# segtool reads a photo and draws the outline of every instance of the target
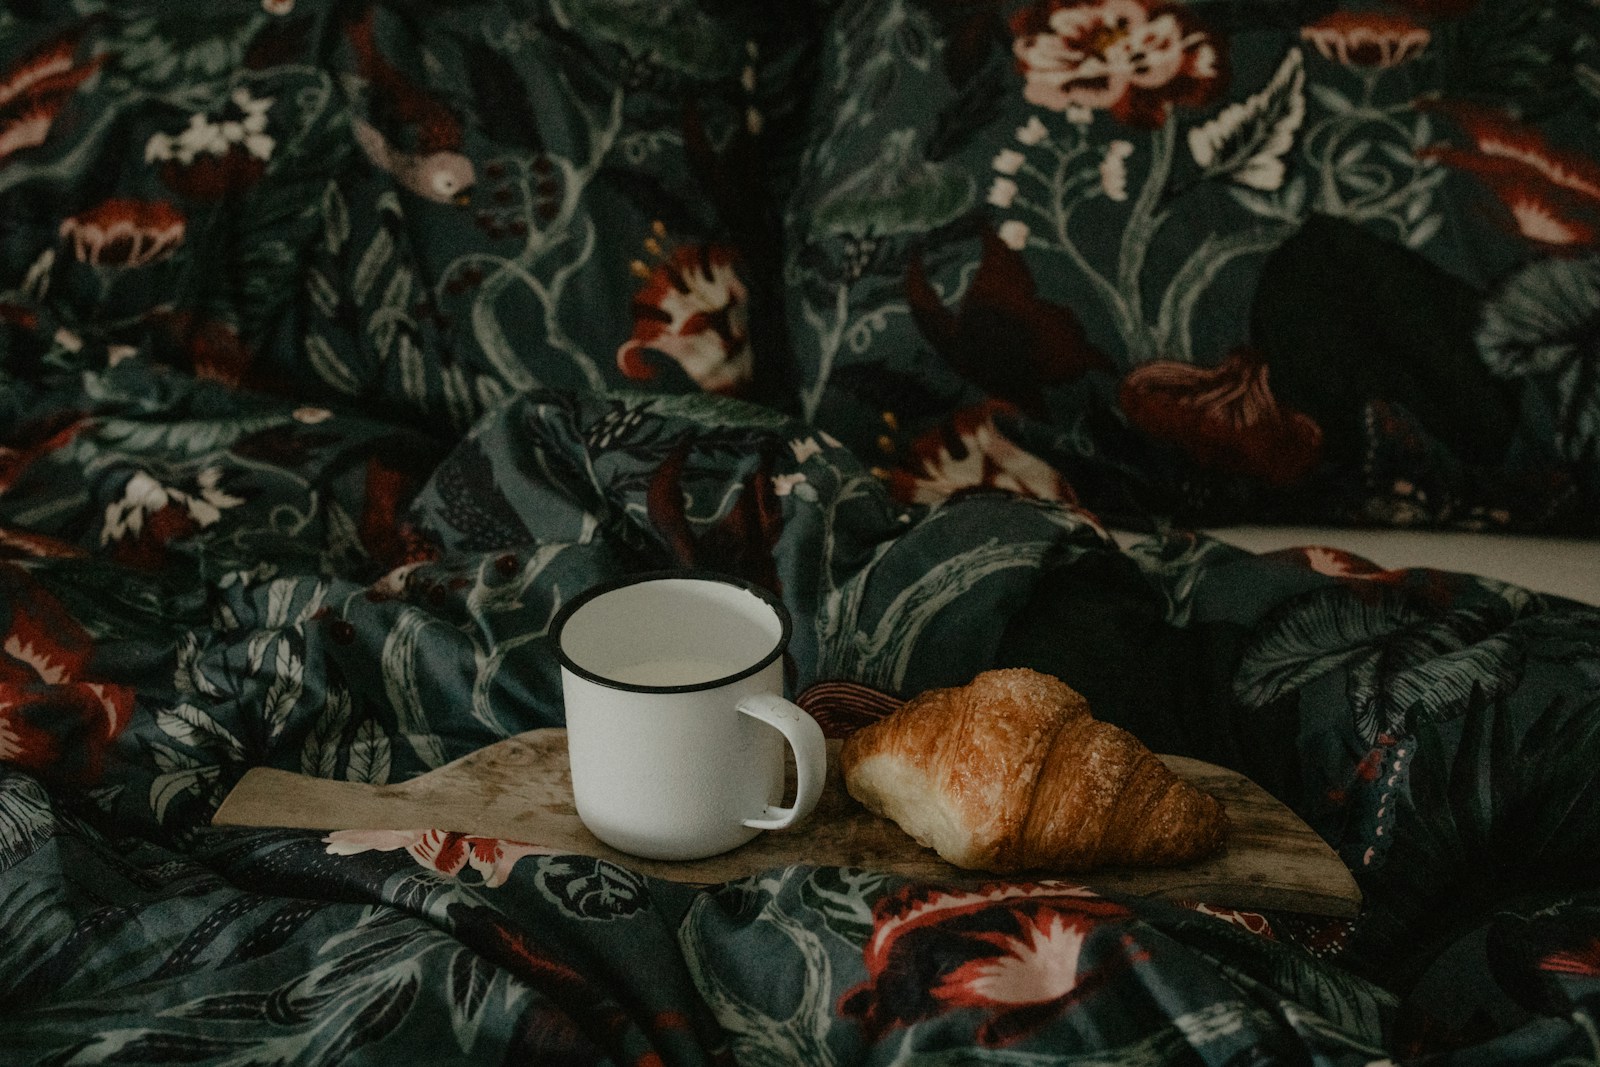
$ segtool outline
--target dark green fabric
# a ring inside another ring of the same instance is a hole
[[[1134,368],[1054,253],[1012,250],[979,205],[995,154],[1023,120],[1009,28],[1069,7],[875,1],[819,6],[605,0],[347,5],[271,0],[230,6],[13,4],[0,13],[0,928],[0,1061],[7,1064],[756,1063],[1502,1063],[1533,1066],[1592,1056],[1599,996],[1600,610],[1472,575],[1385,570],[1331,549],[1252,555],[1181,527],[1182,516],[1320,500],[1340,517],[1592,529],[1594,398],[1593,252],[1533,250],[1494,228],[1492,172],[1461,138],[1537,126],[1553,139],[1537,154],[1496,158],[1533,169],[1589,104],[1592,11],[1421,0],[1387,10],[1427,24],[1428,48],[1388,67],[1338,67],[1303,35],[1332,4],[1119,1],[1121,11],[1226,41],[1230,99],[1187,71],[1176,119],[1189,131],[1263,90],[1297,48],[1310,124],[1367,83],[1433,147],[1438,214],[1399,215],[1413,246],[1305,201],[1186,310],[1196,365],[1222,358],[1247,322],[1261,350],[1169,381],[1270,381],[1330,442],[1316,472],[1268,492],[1251,480],[1308,439],[1304,421],[1280,417],[1252,452],[1211,433],[1171,441],[1132,426],[1120,397]],[[226,791],[257,765],[370,784],[402,781],[507,736],[565,721],[549,625],[563,604],[600,581],[679,565],[735,574],[779,594],[793,616],[792,695],[837,735],[923,690],[1015,664],[1055,673],[1150,745],[1241,769],[1301,814],[1356,872],[1366,903],[1354,921],[1096,894],[1059,878],[931,885],[819,861],[700,889],[537,846],[420,827],[326,833],[210,826]],[[1149,270],[1218,235],[1273,192],[1211,178],[1174,194]],[[1140,189],[1148,147],[1178,128],[1153,126],[1171,86],[1104,107],[1073,138],[1130,130],[1129,191]],[[411,164],[441,151],[472,164],[469,205],[418,181]],[[1124,551],[1105,529],[1107,513],[1153,517],[1164,533]],[[1585,169],[1559,177],[1569,224],[1582,222]],[[1183,412],[1183,388],[1141,392],[1150,418]],[[1422,76],[1451,91],[1418,111],[1401,90]],[[1107,241],[1125,224],[1114,203],[1082,219]],[[1389,495],[1334,478],[1340,454]],[[1513,107],[1516,119],[1484,118],[1461,101]]]
[[[1006,484],[1046,498],[1075,499],[1122,524],[1275,521],[1565,531],[1592,535],[1600,526],[1593,256],[1600,245],[1600,102],[1594,8],[1562,2],[1114,2],[1107,0],[964,3],[871,0],[835,7],[824,30],[807,137],[786,202],[789,325],[803,412],[878,464],[901,497],[920,500],[965,484]]]

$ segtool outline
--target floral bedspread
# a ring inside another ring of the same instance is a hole
[[[439,4],[473,47],[403,50],[398,28],[431,18],[421,7],[266,2],[213,8],[14,4],[0,18],[0,928],[0,1063],[17,1064],[707,1063],[1314,1064],[1591,1062],[1600,1043],[1600,610],[1471,575],[1390,570],[1317,546],[1259,557],[1175,527],[1125,551],[1085,503],[996,476],[926,500],[793,405],[757,402],[784,380],[740,362],[761,317],[729,314],[760,291],[729,273],[762,225],[760,214],[715,197],[717,219],[667,186],[734,190],[755,87],[745,36],[667,4]],[[549,622],[570,596],[618,574],[679,565],[718,568],[778,591],[794,616],[793,694],[838,735],[909,695],[1003,665],[1056,673],[1152,747],[1236,767],[1290,804],[1354,870],[1367,900],[1355,921],[1098,895],[1061,878],[938,886],[820,861],[707,888],[657,880],[594,858],[419,826],[380,832],[222,829],[209,817],[253,765],[369,783],[402,781],[510,734],[563,722]],[[593,121],[582,128],[516,104],[516,87]],[[581,72],[642,55],[616,95]],[[616,256],[594,253],[624,223],[640,235]],[[1593,388],[1579,357],[1563,348],[1575,395]],[[604,307],[621,308],[608,334],[582,335]],[[565,71],[546,86],[529,50]],[[715,82],[689,109],[672,93]],[[723,396],[724,371],[753,389]]]

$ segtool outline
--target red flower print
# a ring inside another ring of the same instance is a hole
[[[63,605],[24,570],[10,563],[0,563],[0,603],[10,607],[10,616],[0,639],[0,759],[55,780],[76,784],[92,783],[100,776],[105,752],[129,722],[135,695],[129,687],[90,680],[87,675],[94,648],[91,639]]]
[[[1287,486],[1305,477],[1319,461],[1322,448],[1322,430],[1309,416],[1280,405],[1270,390],[1267,367],[1251,350],[1236,349],[1218,367],[1204,368],[1185,363],[1156,361],[1130,371],[1119,390],[1119,403],[1132,423],[1151,436],[1179,446],[1201,465],[1261,479],[1274,486]]]
[[[883,473],[893,496],[908,503],[935,503],[957,493],[976,488],[1002,489],[1029,498],[1076,503],[1076,497],[1069,483],[1049,464],[1010,441],[996,425],[996,417],[1016,414],[1014,407],[1003,402],[992,400],[956,411],[947,423],[923,435],[913,445],[907,465]]]
[[[183,241],[186,225],[184,215],[167,202],[115,198],[104,201],[95,207],[63,221],[59,236],[71,242],[75,256],[79,261],[98,266],[139,267],[168,257]]]
[[[1474,142],[1471,150],[1440,144],[1419,151],[1419,158],[1433,159],[1476,176],[1492,191],[1508,212],[1513,226],[1524,238],[1555,251],[1574,249],[1594,244],[1600,235],[1600,168],[1591,158],[1552,147],[1538,130],[1494,109],[1460,102],[1432,106],[1453,119]]]
[[[1048,0],[1019,12],[1012,20],[1013,51],[1025,80],[1024,97],[1031,103],[1057,112],[1075,108],[1108,111],[1121,123],[1154,128],[1162,124],[1171,105],[1202,106],[1214,98],[1224,85],[1224,57],[1220,43],[1200,29],[1184,6],[1141,0]]]
[[[1589,979],[1600,979],[1600,938],[1591,937],[1579,947],[1552,953],[1539,960],[1538,965],[1542,971]]]
[[[331,832],[323,839],[329,855],[347,856],[369,851],[391,851],[403,849],[422,867],[455,877],[469,867],[480,875],[484,888],[497,888],[508,880],[517,861],[526,856],[556,854],[556,850],[546,847],[435,829],[402,831],[382,830],[344,830]]]
[[[634,300],[634,334],[617,349],[617,365],[628,378],[651,381],[659,372],[643,355],[648,349],[673,359],[704,390],[732,394],[752,378],[754,358],[749,339],[747,291],[735,268],[736,254],[729,248],[711,244],[676,247],[651,268],[636,260],[633,269],[646,282]],[[646,248],[660,249],[653,237]]]
[[[841,995],[837,1010],[856,1019],[871,1039],[958,1008],[979,1009],[989,1016],[977,1034],[979,1041],[990,1046],[1011,1043],[1040,1028],[1113,976],[1118,969],[1143,957],[1143,950],[1128,951],[1127,938],[1106,938],[1102,931],[1132,917],[1129,911],[1079,886],[1056,882],[994,883],[966,889],[945,889],[909,884],[877,901],[873,910],[873,932],[863,951],[868,977]],[[1108,939],[1117,948],[1109,954],[1103,946]]]
[[[4,166],[18,152],[38,146],[45,141],[56,118],[81,84],[89,78],[104,61],[104,56],[96,56],[82,63],[76,63],[74,57],[83,32],[76,29],[38,46],[6,72],[0,83],[0,166]]]
[[[1324,57],[1345,66],[1384,69],[1395,67],[1420,55],[1430,41],[1431,35],[1427,29],[1405,16],[1372,11],[1337,11],[1302,29],[1302,37],[1314,45]]]

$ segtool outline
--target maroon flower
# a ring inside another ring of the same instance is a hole
[[[656,536],[661,539],[676,565],[687,567],[708,567],[739,576],[775,593],[782,588],[773,553],[783,531],[782,505],[774,483],[775,454],[763,450],[750,474],[721,517],[713,521],[697,520],[689,511],[686,483],[694,441],[686,437],[675,444],[653,473],[645,495],[646,513]]]
[[[1314,469],[1322,454],[1322,431],[1311,417],[1280,405],[1270,390],[1267,367],[1250,349],[1236,349],[1217,367],[1205,368],[1179,362],[1157,361],[1139,367],[1126,376],[1119,391],[1119,403],[1133,424],[1151,436],[1179,446],[1202,465],[1260,479],[1274,486],[1290,486]]]
[[[911,258],[904,282],[907,302],[922,334],[951,368],[984,391],[1038,417],[1044,414],[1043,386],[1075,381],[1091,369],[1112,370],[1111,362],[1088,338],[1071,308],[1042,301],[1024,256],[987,229],[983,231],[980,263],[958,311],[948,309],[928,279],[921,259]]]
[[[1119,122],[1146,127],[1161,126],[1171,105],[1202,106],[1214,98],[1225,84],[1225,59],[1221,44],[1201,29],[1184,6],[1143,0],[1045,0],[1018,13],[1012,20],[1014,54],[1025,79],[1024,96],[1031,103],[1062,113],[1073,107],[1109,111]]]

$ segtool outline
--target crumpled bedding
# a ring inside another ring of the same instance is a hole
[[[1248,1062],[1282,1056],[1351,1063],[1461,1047],[1462,1062],[1545,1062],[1590,1052],[1597,933],[1595,741],[1600,611],[1469,575],[1375,569],[1308,551],[1255,556],[1191,533],[1124,553],[1085,512],[1002,493],[967,494],[927,510],[897,506],[854,456],[802,424],[721,397],[530,392],[505,404],[450,449],[366,418],[280,403],[130,362],[33,395],[5,497],[3,888],[7,1063],[473,1062],[527,1056],[543,1062],[874,1062],[908,1055],[1015,1062]],[[1368,900],[1354,922],[1097,896],[1060,879],[940,887],[820,862],[697,891],[588,858],[416,827],[381,833],[215,829],[208,815],[247,767],[261,764],[360,781],[399,781],[513,732],[560,723],[559,688],[546,627],[560,602],[595,581],[641,567],[712,565],[779,588],[796,617],[795,688],[835,734],[910,693],[997,665],[1027,665],[1072,679],[1097,710],[1155,746],[1237,767],[1289,802],[1353,867]],[[376,575],[362,554],[365,530],[427,546],[413,561]],[[416,471],[418,491],[394,512],[396,469]]]
[[[21,1064],[710,1063],[1581,1063],[1600,1051],[1600,609],[1471,574],[1388,568],[1327,548],[1253,554],[1174,525],[1125,550],[1086,505],[979,483],[932,502],[900,498],[866,455],[784,408],[656,378],[579,374],[490,384],[510,306],[455,333],[425,304],[405,329],[371,312],[411,269],[460,252],[461,232],[418,222],[445,218],[456,188],[418,184],[393,149],[320,111],[314,38],[279,32],[292,0],[267,0],[258,14],[195,21],[180,47],[170,19],[46,12],[41,26],[6,11],[17,44],[0,102],[0,644],[0,1062]],[[915,693],[1003,665],[1053,672],[1152,747],[1237,768],[1286,802],[1350,864],[1366,898],[1356,920],[1096,894],[1063,878],[930,885],[826,860],[703,888],[646,877],[611,862],[427,827],[325,832],[212,827],[211,813],[254,765],[370,783],[402,781],[511,734],[563,722],[549,623],[565,601],[600,580],[670,566],[710,567],[774,589],[793,614],[792,693],[837,737]],[[290,158],[333,167],[351,230],[336,250],[291,210],[310,189],[329,211],[321,176],[289,166],[265,185],[260,100],[275,62],[274,94],[309,115]],[[192,89],[140,98],[125,127],[80,102],[117,78]],[[310,332],[312,357],[348,390],[298,377],[270,359]],[[674,72],[739,70],[742,53],[704,36]],[[125,227],[88,210],[134,179],[146,197]],[[153,206],[155,183],[188,206],[220,198],[180,231]],[[241,204],[280,210],[268,232],[225,226]],[[614,277],[585,260],[584,293],[630,277],[625,258]],[[387,84],[383,66],[357,49],[362,92]],[[644,312],[616,344],[632,355],[656,321]],[[125,168],[100,174],[73,152],[89,143]],[[598,3],[563,30],[615,29]],[[119,42],[120,66],[84,49],[85,34]],[[314,284],[289,239],[322,249]],[[237,96],[228,71],[248,70],[260,95]],[[470,134],[512,136],[514,113]],[[567,80],[574,100],[596,100],[595,86]],[[627,122],[682,120],[666,106]]]

